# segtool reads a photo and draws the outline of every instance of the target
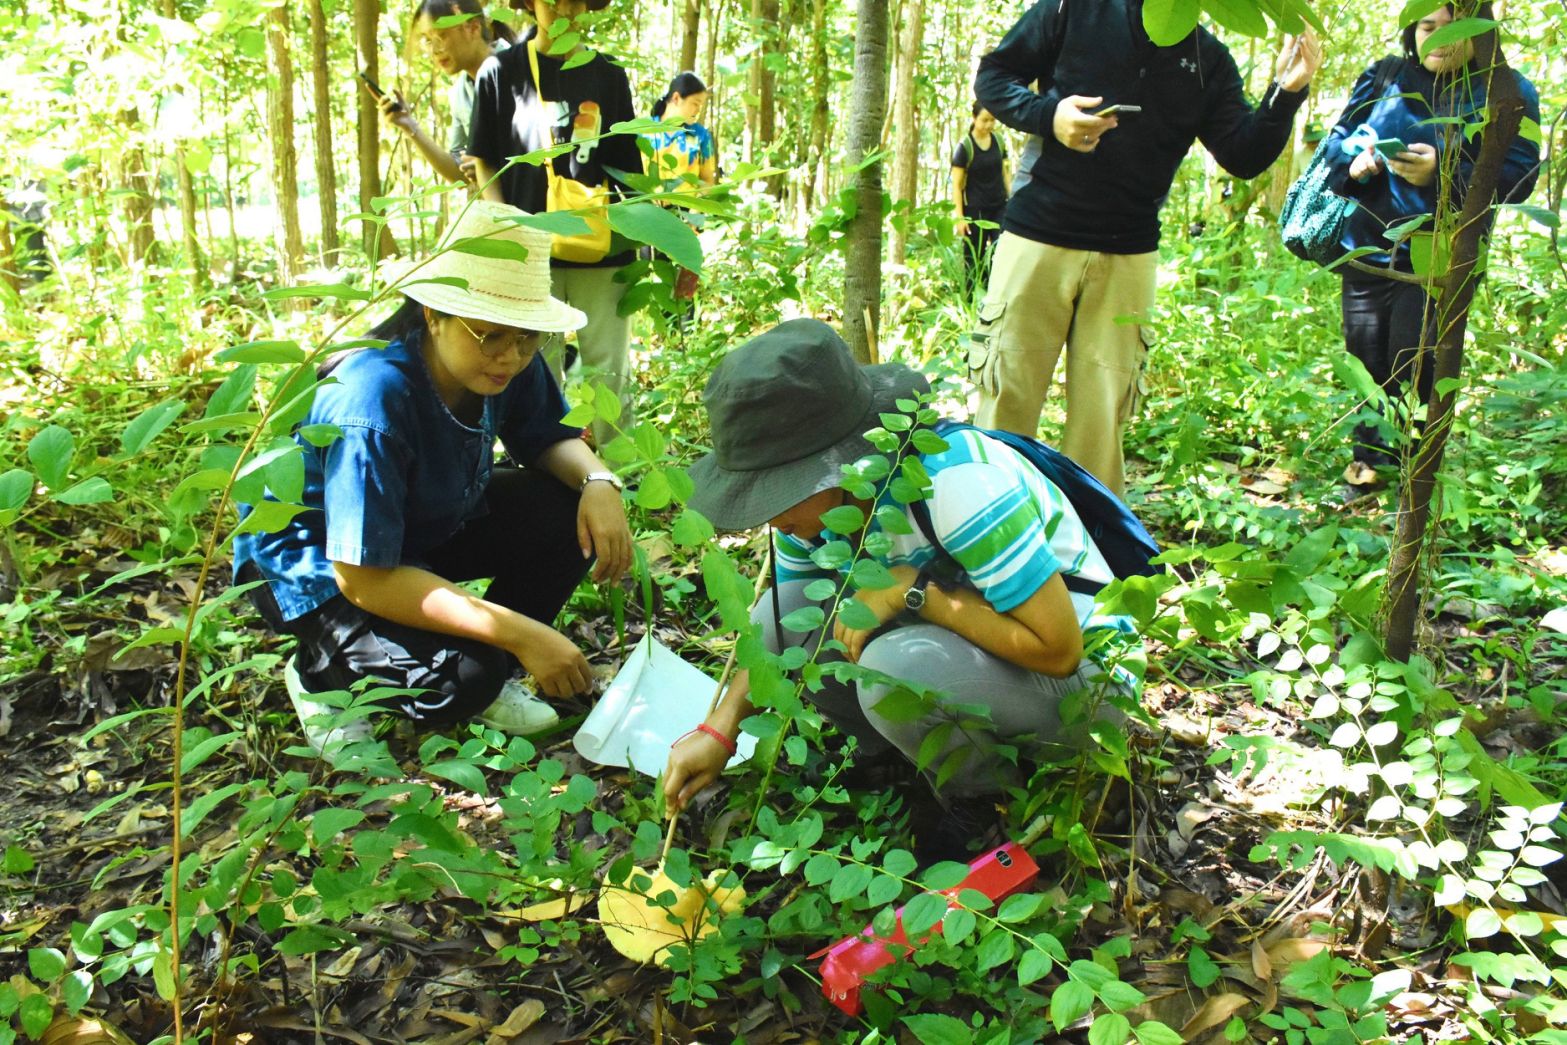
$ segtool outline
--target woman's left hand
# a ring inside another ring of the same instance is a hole
[[[584,556],[596,555],[597,560],[592,576],[599,583],[621,576],[629,567],[632,556],[632,540],[619,491],[608,482],[590,482],[580,496],[577,520],[577,534]]]
[[[1437,152],[1433,145],[1425,143],[1415,143],[1408,146],[1407,150],[1399,153],[1386,161],[1389,170],[1413,186],[1424,188],[1434,183],[1437,172]]]
[[[1293,93],[1304,89],[1310,82],[1322,59],[1321,47],[1315,33],[1308,27],[1297,37],[1286,36],[1276,63],[1274,79],[1282,89]]]
[[[834,638],[844,643],[847,650],[846,656],[852,662],[857,663],[866,645],[874,631],[905,609],[905,595],[917,577],[917,571],[909,565],[899,565],[890,569],[895,582],[887,588],[872,590],[861,590],[853,598],[871,610],[876,617],[877,624],[875,628],[859,629],[845,627],[840,614],[834,621]]]

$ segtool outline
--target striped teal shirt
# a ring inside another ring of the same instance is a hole
[[[972,429],[947,433],[948,450],[920,456],[932,479],[933,491],[928,500],[933,528],[946,552],[967,572],[970,582],[998,612],[1007,613],[1026,601],[1057,572],[1105,584],[1114,576],[1065,495],[1027,460],[1007,446]],[[1097,613],[1092,595],[1070,593],[1086,641],[1092,632],[1114,632],[1088,644],[1095,661],[1109,640],[1136,635],[1130,617]],[[819,578],[830,575],[810,558],[825,541],[806,542],[790,535],[776,534],[776,553],[779,581]],[[891,551],[877,558],[885,565],[923,567],[938,555],[905,506],[910,534],[888,534]],[[877,506],[897,504],[887,494]],[[870,532],[886,532],[873,520]]]

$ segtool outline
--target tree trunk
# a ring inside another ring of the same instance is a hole
[[[326,17],[322,0],[309,0],[309,8],[313,99],[315,111],[314,132],[314,160],[317,179],[321,227],[320,251],[327,266],[336,265],[340,248],[336,194],[336,177],[333,153],[329,53]]]
[[[187,152],[183,143],[177,142],[174,155],[182,229],[182,240],[187,262],[191,268],[193,281],[198,288],[205,288],[208,282],[207,262],[202,251],[197,227],[196,198],[192,175],[187,162]],[[164,18],[173,20],[179,17],[175,0],[162,0],[162,13]],[[183,94],[183,85],[176,85],[175,90]]]
[[[826,0],[812,0],[811,61],[812,101],[806,170],[807,181],[804,192],[805,209],[808,213],[812,208],[818,191],[825,193],[825,174],[827,162],[830,86],[826,33]]]
[[[1476,271],[1489,210],[1496,192],[1506,154],[1517,136],[1523,116],[1523,102],[1493,30],[1476,38],[1474,68],[1485,69],[1490,78],[1484,136],[1460,213],[1454,216],[1449,194],[1442,193],[1434,223],[1438,238],[1450,229],[1452,241],[1449,267],[1435,281],[1432,305],[1428,312],[1424,345],[1434,341],[1433,389],[1427,405],[1426,423],[1400,494],[1400,506],[1389,571],[1385,639],[1389,657],[1405,662],[1413,652],[1423,593],[1421,568],[1428,541],[1428,527],[1446,443],[1450,435],[1469,309],[1481,274]],[[1461,129],[1444,128],[1445,134],[1461,133]]]
[[[374,213],[373,201],[381,195],[379,110],[369,91],[356,88],[358,125],[359,195],[360,213],[368,215]],[[380,8],[379,0],[353,0],[355,38],[360,70],[371,79],[379,80],[377,30]],[[368,258],[373,262],[396,253],[396,244],[385,222],[363,219],[363,244]]]
[[[119,170],[121,184],[125,191],[124,208],[128,241],[128,262],[139,264],[148,261],[155,244],[154,223],[153,176],[148,164],[144,147],[139,140],[140,122],[138,110],[134,106],[121,111],[120,121],[125,131],[127,143],[120,157]]]
[[[290,50],[290,20],[287,2],[272,9],[267,16],[267,48],[272,68],[268,83],[269,136],[271,140],[271,166],[282,237],[280,270],[286,284],[294,283],[303,255],[303,246],[298,211],[297,156],[294,138],[294,76]]]
[[[708,17],[707,40],[703,65],[703,79],[711,93],[717,88],[716,68],[716,56],[720,28],[726,0],[708,0]],[[716,111],[709,123],[714,126],[719,122]]]
[[[683,0],[682,17],[681,57],[678,71],[694,70],[696,65],[700,28],[701,0]]]
[[[887,97],[888,0],[858,0],[854,63],[846,159],[851,168],[863,164],[853,175],[857,209],[845,236],[845,265],[843,335],[857,358],[864,363],[876,358],[875,328],[879,325],[882,247],[882,163],[864,163],[865,158],[877,151]]]
[[[904,11],[905,23],[897,54],[897,74],[894,91],[894,120],[897,135],[891,195],[895,203],[906,202],[908,207],[903,220],[894,224],[891,254],[893,262],[901,265],[905,259],[911,211],[918,205],[917,178],[921,148],[919,123],[915,103],[916,72],[919,68],[924,28],[924,0],[907,0]]]

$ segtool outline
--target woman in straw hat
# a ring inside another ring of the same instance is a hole
[[[1137,643],[1129,619],[1098,614],[1092,596],[1069,592],[1064,576],[1102,585],[1113,576],[1068,500],[1037,469],[1007,446],[974,430],[953,432],[944,451],[916,455],[931,478],[929,516],[942,550],[964,570],[962,579],[937,579],[942,556],[883,483],[874,499],[861,499],[839,485],[844,467],[875,451],[862,434],[928,389],[924,378],[900,364],[857,366],[839,336],[816,319],[786,322],[733,351],[717,367],[704,394],[715,449],[691,468],[696,491],[689,503],[724,530],[772,525],[777,598],[762,597],[752,614],[774,654],[787,643],[813,652],[823,637],[843,642],[843,653],[822,652],[817,663],[846,659],[870,670],[847,682],[827,673],[808,700],[843,733],[856,738],[861,758],[884,770],[919,758],[927,737],[951,721],[928,764],[931,777],[942,776],[941,809],[916,821],[917,846],[924,858],[957,857],[996,823],[995,799],[1016,778],[1015,767],[997,754],[997,739],[1030,736],[1059,746],[1078,742],[1088,719],[1108,697],[1126,700],[1134,676],[1116,662]],[[858,551],[889,568],[892,586],[856,594],[881,625],[861,631],[828,617],[812,632],[781,637],[780,621],[806,606],[833,607],[809,584],[853,565],[827,547],[822,514],[852,504],[872,521]],[[749,675],[742,671],[706,722],[671,749],[665,795],[677,810],[716,778],[730,755],[740,722],[752,712]],[[932,708],[895,708],[896,679],[943,694]]]
[[[475,717],[510,733],[533,733],[556,722],[555,712],[510,677],[520,663],[549,698],[587,692],[593,681],[584,655],[551,624],[596,555],[595,580],[618,577],[630,564],[631,540],[616,478],[563,419],[567,405],[538,351],[545,334],[579,328],[583,314],[550,295],[549,235],[515,223],[523,211],[480,200],[468,206],[435,255],[402,271],[403,306],[371,334],[388,342],[384,349],[356,349],[333,361],[296,438],[304,457],[303,511],[275,532],[243,535],[235,544],[239,577],[266,580],[251,593],[271,625],[299,639],[287,674],[308,738],[317,750],[368,735],[364,720],[331,729],[312,722],[326,707],[308,695],[374,677],[411,694],[396,699],[396,710],[422,723],[442,725]],[[453,582],[493,577],[483,598]],[[497,438],[517,466],[494,465]]]

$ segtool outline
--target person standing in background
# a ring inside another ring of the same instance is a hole
[[[969,359],[971,376],[979,389],[978,425],[1034,436],[1058,358],[1067,349],[1067,415],[1060,447],[1119,495],[1124,490],[1123,434],[1136,407],[1145,356],[1143,323],[1154,299],[1160,227],[1158,213],[1190,144],[1199,139],[1229,173],[1248,179],[1267,169],[1289,141],[1292,121],[1321,58],[1314,35],[1286,40],[1275,66],[1275,80],[1257,109],[1247,102],[1238,68],[1226,47],[1200,26],[1174,46],[1155,46],[1143,26],[1143,0],[1039,0],[980,63],[974,94],[1000,123],[1043,139],[1026,183],[1009,201]]]
[[[1009,160],[1004,141],[993,133],[995,117],[975,101],[969,129],[954,151],[951,161],[952,198],[954,209],[954,231],[962,238],[965,278],[964,301],[971,300],[976,289],[988,279],[991,252],[1000,234],[1000,227],[1008,197],[1007,189]],[[992,227],[980,227],[980,221],[990,223]]]
[[[609,0],[518,0],[534,15],[537,28],[482,68],[477,84],[470,139],[482,196],[540,214],[550,210],[551,183],[566,180],[578,182],[585,200],[605,191],[610,198],[629,191],[620,179],[624,173],[642,171],[643,160],[634,135],[609,133],[614,124],[636,118],[627,71],[605,52],[580,62],[581,40],[561,53],[551,53],[551,42],[591,28],[573,22],[588,12],[602,10]],[[553,295],[586,313],[587,323],[578,333],[579,358],[592,379],[611,389],[625,403],[624,389],[628,378],[631,319],[618,313],[628,285],[615,279],[620,269],[635,257],[629,242],[609,235],[606,222],[603,248],[592,260],[565,260],[561,235],[554,238],[552,271]],[[511,157],[570,142],[578,146],[541,164],[508,162]],[[545,347],[546,360],[561,377],[566,347],[558,336]],[[615,435],[615,427],[601,419],[592,425],[596,445],[605,446]],[[623,411],[620,428],[628,425]]]
[[[403,134],[446,181],[473,181],[472,161],[469,155],[469,134],[477,75],[485,60],[508,47],[514,38],[509,26],[486,18],[482,0],[423,0],[415,10],[414,32],[441,73],[453,77],[448,94],[449,123],[444,148],[418,123],[400,92],[379,96],[378,101],[384,120]]]

